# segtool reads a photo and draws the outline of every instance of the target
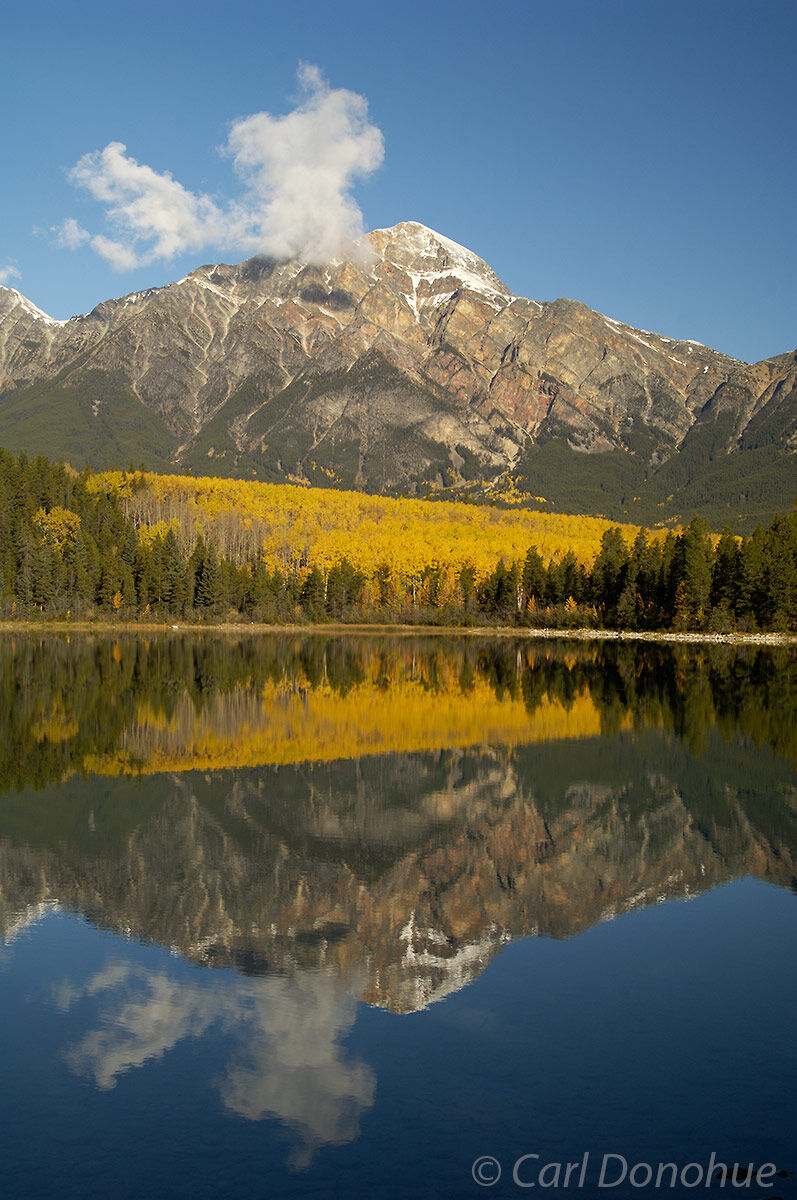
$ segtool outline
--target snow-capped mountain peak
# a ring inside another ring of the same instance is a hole
[[[452,293],[457,289],[456,284],[483,295],[494,304],[504,305],[510,303],[514,296],[483,259],[471,251],[419,222],[409,221],[400,223],[390,228],[375,230],[367,236],[367,240],[379,256],[380,261],[389,263],[402,269],[411,278],[415,297],[421,292],[430,295],[438,295],[445,291]]]
[[[0,287],[0,321],[5,321],[14,313],[17,318],[23,314],[51,326],[60,326],[66,323],[50,316],[14,288]]]

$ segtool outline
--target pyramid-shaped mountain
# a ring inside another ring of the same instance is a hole
[[[13,289],[0,288],[0,446],[99,466],[145,464],[154,469],[343,487],[386,493],[527,496],[562,511],[599,513],[651,523],[697,511],[742,529],[791,504],[794,486],[796,352],[750,366],[701,345],[635,329],[568,299],[542,302],[515,296],[480,257],[416,222],[369,233],[348,258],[322,267],[256,256],[238,265],[204,265],[177,282],[102,303],[88,314],[56,322]]]

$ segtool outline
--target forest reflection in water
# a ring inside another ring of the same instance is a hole
[[[0,636],[0,792],[63,781],[71,772],[121,774],[350,759],[365,755],[497,745],[511,746],[657,727],[673,731],[690,749],[699,749],[713,727],[726,739],[740,734],[794,760],[797,755],[797,655],[789,649],[597,644],[567,646],[515,639],[420,638],[159,636],[155,637],[22,637]]]
[[[293,1132],[292,1167],[312,1171],[319,1147],[348,1147],[378,1106],[375,1048],[363,1049],[358,1012],[429,1015],[477,982],[500,950],[525,938],[573,939],[623,914],[698,895],[746,875],[777,886],[714,901],[737,922],[775,893],[787,900],[797,874],[797,669],[794,653],[747,648],[548,644],[519,639],[158,636],[149,638],[9,637],[1,641],[0,930],[9,955],[39,946],[47,1022],[64,1021],[59,1057],[67,1072],[107,1095],[155,1062],[163,1073],[189,1043],[216,1048],[211,1086],[223,1111],[253,1123],[269,1118]],[[675,1003],[699,1011],[727,967],[688,958],[690,921],[678,917],[678,948],[655,922],[673,974],[652,962],[649,1010]],[[542,1050],[524,1016],[513,1029],[514,1044],[499,1042],[493,1007],[484,1002],[467,1044],[497,1054],[503,1070]],[[571,943],[572,980],[545,1019],[575,1041],[587,1016],[579,992],[594,965],[578,967],[581,939]],[[649,951],[634,941],[630,959],[616,962],[618,997]],[[476,1098],[491,1081],[463,1062],[457,1067]],[[728,1023],[726,1054],[738,1055],[739,1028]],[[744,961],[765,953],[759,929]],[[91,928],[124,937],[100,946]],[[380,1087],[394,1069],[381,1060]]]
[[[394,1010],[416,1009],[468,982],[509,938],[542,932],[565,938],[630,907],[694,893],[746,873],[789,886],[797,843],[794,766],[797,684],[794,655],[756,650],[599,646],[573,648],[508,640],[164,637],[148,640],[88,638],[15,639],[2,647],[4,797],[0,811],[0,930],[52,900],[89,914],[97,923],[173,946],[194,963],[235,965],[251,974],[320,964],[349,975],[367,963],[360,996]]]

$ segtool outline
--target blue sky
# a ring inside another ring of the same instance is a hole
[[[190,207],[197,196],[214,217],[203,228],[215,231],[239,205],[243,186],[230,141],[257,112],[279,117],[309,102],[296,75],[301,62],[315,65],[329,84],[321,100],[347,89],[367,100],[368,116],[357,117],[381,144],[349,188],[366,229],[417,219],[480,253],[515,292],[541,300],[569,295],[615,318],[672,336],[693,338],[750,362],[797,347],[795,201],[797,177],[797,74],[793,68],[797,15],[795,0],[688,0],[507,0],[392,4],[296,0],[292,3],[118,0],[114,3],[46,1],[5,12],[3,186],[0,196],[0,277],[57,318],[89,310],[102,299],[177,279],[202,262],[246,258],[211,232],[187,246],[167,237],[125,258],[125,233],[109,221],[95,152],[121,142],[116,164],[151,167],[153,186],[171,176]],[[117,269],[97,251],[99,235],[113,244]],[[83,159],[83,184],[69,171]],[[69,219],[74,250],[62,245]]]

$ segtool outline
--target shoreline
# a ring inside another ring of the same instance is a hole
[[[607,629],[578,629],[570,630],[505,626],[380,625],[327,623],[322,624],[202,623],[172,623],[40,621],[0,621],[0,634],[96,634],[106,636],[112,634],[178,634],[198,635],[209,634],[317,636],[321,635],[370,637],[455,636],[469,637],[520,638],[526,640],[558,640],[644,642],[680,644],[779,647],[797,646],[797,633],[766,632],[758,633],[720,633],[660,631],[622,631]]]

